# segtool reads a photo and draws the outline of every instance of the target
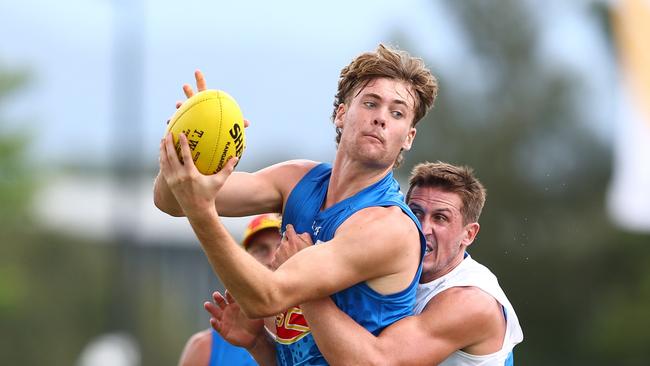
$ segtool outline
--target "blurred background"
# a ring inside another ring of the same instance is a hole
[[[292,157],[331,161],[335,153],[334,130],[330,118],[339,70],[355,56],[384,42],[421,56],[439,79],[440,91],[435,109],[419,124],[416,144],[397,174],[404,187],[410,170],[416,162],[441,160],[473,166],[489,190],[480,235],[470,249],[473,256],[496,273],[520,317],[526,340],[514,350],[517,365],[646,365],[650,356],[650,26],[650,0],[579,0],[399,1],[257,2],[105,0],[25,1],[0,1],[0,272],[0,365],[174,365],[189,335],[209,325],[201,304],[219,286],[185,219],[168,217],[154,209],[151,186],[157,171],[158,143],[176,101],[184,99],[180,85],[193,82],[193,70],[203,69],[210,87],[226,90],[235,97],[252,125],[247,131],[247,149],[238,169],[252,171]],[[230,219],[226,222],[238,240],[247,219]]]

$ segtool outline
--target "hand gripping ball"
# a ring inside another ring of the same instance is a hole
[[[200,172],[207,175],[219,172],[231,157],[241,158],[245,148],[245,139],[243,115],[236,101],[228,94],[219,90],[205,90],[194,95],[185,101],[172,117],[167,127],[166,133],[172,132],[174,143],[178,156],[181,157],[178,135],[182,132],[187,137],[193,160],[195,165]]]

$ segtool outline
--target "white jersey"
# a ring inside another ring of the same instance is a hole
[[[500,366],[513,364],[512,349],[523,340],[523,333],[514,310],[500,286],[495,275],[486,267],[475,261],[467,254],[461,263],[449,273],[433,281],[418,286],[416,298],[415,313],[420,314],[431,299],[438,294],[452,287],[475,287],[479,288],[492,296],[502,305],[506,320],[506,330],[502,348],[497,352],[486,355],[473,355],[459,350],[453,353],[439,365],[444,366]]]

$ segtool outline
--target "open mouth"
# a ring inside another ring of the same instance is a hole
[[[427,240],[425,248],[425,252],[424,255],[426,255],[432,252],[434,244],[428,240]]]

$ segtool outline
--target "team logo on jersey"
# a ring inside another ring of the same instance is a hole
[[[318,226],[316,225],[316,221],[313,221],[312,226],[312,228],[314,236],[318,236],[319,232],[322,227],[323,226]]]
[[[291,344],[296,342],[310,333],[310,329],[301,311],[300,307],[293,307],[283,313],[278,314],[276,318],[276,342],[283,344]]]

